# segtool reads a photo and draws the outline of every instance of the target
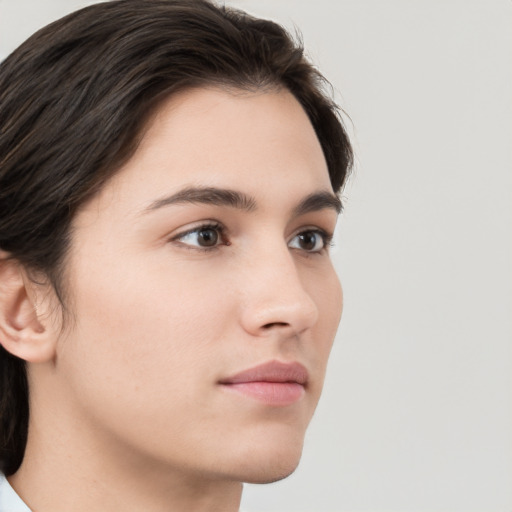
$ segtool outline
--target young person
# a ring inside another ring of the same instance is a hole
[[[237,511],[244,482],[266,483],[287,477],[299,463],[305,431],[320,396],[328,356],[341,314],[342,292],[329,256],[329,244],[341,206],[338,196],[351,165],[352,150],[335,105],[323,92],[323,78],[305,58],[300,46],[277,24],[202,0],[119,0],[89,6],[47,26],[24,43],[0,65],[0,411],[1,511]]]

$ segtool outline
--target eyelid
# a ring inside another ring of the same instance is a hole
[[[307,255],[321,254],[328,251],[329,248],[333,245],[332,242],[334,237],[334,233],[325,229],[321,228],[317,226],[305,226],[307,227],[302,227],[293,234],[288,243],[289,244],[298,236],[304,233],[316,233],[322,238],[323,242],[323,247],[319,250],[313,251],[309,251],[304,249],[296,248],[296,249],[301,251]]]
[[[173,235],[169,238],[169,242],[175,242],[187,249],[202,251],[211,251],[217,249],[222,246],[228,246],[232,244],[227,237],[226,233],[227,229],[223,224],[215,220],[203,220],[194,225],[188,227],[188,228]],[[329,230],[313,225],[309,226],[303,226],[295,231],[286,244],[290,245],[293,240],[302,234],[307,233],[314,233],[321,237],[323,245],[319,250],[309,250],[298,247],[290,247],[303,252],[301,253],[312,255],[326,253],[332,244],[334,233]],[[219,237],[219,242],[211,246],[202,246],[198,244],[191,244],[180,241],[189,235],[207,229],[217,230]]]
[[[202,251],[211,251],[216,249],[222,245],[231,245],[229,241],[226,238],[226,229],[224,225],[217,221],[213,220],[204,220],[198,222],[196,225],[190,226],[186,229],[175,234],[169,237],[169,242],[175,242],[187,249]],[[216,230],[219,235],[220,243],[212,246],[203,246],[181,242],[180,240],[191,234],[208,229]]]

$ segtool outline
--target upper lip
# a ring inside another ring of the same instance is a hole
[[[273,360],[242,371],[232,376],[220,381],[221,384],[235,384],[253,382],[271,382],[282,383],[291,382],[303,385],[307,383],[309,377],[308,372],[304,366],[297,362],[282,362]]]

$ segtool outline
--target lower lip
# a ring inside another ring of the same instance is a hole
[[[255,399],[268,405],[277,406],[286,406],[297,402],[304,396],[305,392],[304,386],[298,383],[288,382],[283,383],[279,382],[242,382],[244,383],[223,384],[224,387],[238,393],[249,397]]]

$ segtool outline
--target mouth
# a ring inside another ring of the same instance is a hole
[[[309,377],[307,370],[304,366],[296,362],[285,363],[274,360],[243,371],[218,382],[224,389],[261,402],[267,405],[279,407],[290,405],[299,401],[305,394]]]

